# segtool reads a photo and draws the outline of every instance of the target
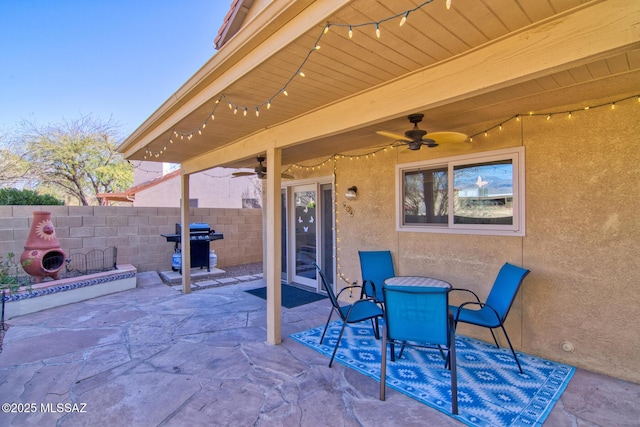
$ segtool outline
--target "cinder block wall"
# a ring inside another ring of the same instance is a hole
[[[18,260],[22,252],[31,226],[34,211],[50,211],[55,231],[63,250],[69,255],[76,253],[86,253],[94,249],[103,249],[107,247],[118,247],[118,264],[133,264],[140,271],[163,271],[171,269],[171,257],[174,251],[174,244],[168,242],[160,234],[175,233],[175,224],[180,222],[180,208],[125,207],[105,206],[0,206],[0,255],[4,260],[9,252],[13,252]],[[224,239],[211,242],[211,249],[215,250],[220,268],[262,261],[262,217],[260,209],[241,209],[195,208],[190,210],[191,222],[207,223],[217,232],[224,233]]]

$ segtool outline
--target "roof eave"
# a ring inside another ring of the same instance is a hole
[[[182,106],[187,101],[198,95],[202,88],[209,84],[237,62],[249,54],[255,46],[263,42],[289,21],[291,17],[297,15],[311,4],[314,0],[290,0],[286,2],[271,2],[265,8],[243,27],[208,61],[128,137],[118,146],[118,151],[129,157],[131,153],[140,149],[140,144],[148,134]]]

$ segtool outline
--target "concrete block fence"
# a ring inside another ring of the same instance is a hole
[[[0,206],[0,255],[4,259],[10,251],[19,259],[31,227],[33,212],[39,210],[51,212],[51,219],[63,250],[69,255],[76,253],[86,253],[94,249],[103,249],[107,247],[118,247],[118,264],[133,264],[139,272],[170,270],[174,244],[168,242],[160,234],[175,233],[175,224],[180,222],[180,208],[127,207],[111,206]],[[191,222],[208,223],[214,231],[224,233],[224,239],[211,242],[211,247],[217,254],[219,268],[257,262],[262,262],[263,228],[261,209],[199,208],[192,208],[190,212]]]

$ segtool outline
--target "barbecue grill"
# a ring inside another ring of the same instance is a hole
[[[205,223],[189,223],[190,259],[192,268],[198,267],[202,268],[206,267],[208,272],[210,271],[209,257],[210,249],[210,242],[223,239],[223,233],[217,233],[210,228],[209,224]],[[175,252],[172,258],[172,270],[182,273],[181,250],[180,244],[181,244],[182,225],[176,222],[175,234],[161,234],[168,240],[166,241],[175,243]]]

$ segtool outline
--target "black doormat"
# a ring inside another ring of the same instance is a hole
[[[282,284],[282,306],[288,308],[292,308],[327,298],[327,296],[313,292],[307,291],[290,285]],[[244,291],[246,292],[266,300],[266,287],[263,287]]]

